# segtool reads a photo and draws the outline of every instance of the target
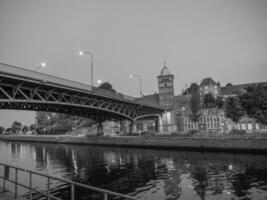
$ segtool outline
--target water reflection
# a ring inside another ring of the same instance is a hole
[[[263,155],[211,153],[186,152],[178,151],[163,151],[143,149],[112,148],[89,146],[68,145],[6,142],[0,141],[0,161],[53,175],[58,177],[70,179],[84,183],[122,193],[131,195],[141,199],[148,199],[159,200],[166,199],[168,200],[181,199],[267,199],[267,156]],[[78,199],[82,199],[89,195],[82,190],[76,191]],[[66,200],[69,195],[67,189],[63,187],[60,192]],[[45,187],[45,183],[39,183],[37,179],[36,183],[40,188]],[[95,195],[92,199],[99,199],[99,196]],[[60,183],[53,183],[55,188]]]

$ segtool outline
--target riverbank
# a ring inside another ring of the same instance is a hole
[[[56,143],[68,144],[91,145],[109,146],[128,147],[152,148],[157,149],[179,149],[197,151],[213,151],[236,152],[266,153],[267,153],[267,137],[247,137],[243,136],[227,137],[151,137],[129,136],[100,137],[94,136],[87,137],[85,136],[53,135],[1,135],[0,139],[8,141],[33,142]]]

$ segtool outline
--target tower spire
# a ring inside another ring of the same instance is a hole
[[[164,60],[163,65],[163,67],[167,67],[166,64],[167,66],[166,61],[167,60]]]

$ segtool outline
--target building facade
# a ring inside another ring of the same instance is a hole
[[[192,119],[192,115],[190,105],[191,92],[196,90],[199,94],[200,102],[203,103],[204,96],[210,93],[215,99],[221,97],[224,99],[231,96],[236,96],[244,93],[246,87],[254,84],[248,84],[236,85],[228,84],[222,88],[219,82],[215,82],[211,77],[204,78],[199,85],[196,83],[192,84],[182,95],[174,95],[174,76],[167,67],[165,62],[164,65],[157,77],[158,79],[158,93],[151,95],[147,95],[137,100],[144,102],[163,106],[166,110],[158,120],[158,127],[156,130],[154,121],[144,120],[138,123],[137,130],[140,132],[157,130],[162,134],[168,134],[174,132],[188,132],[196,129],[199,132],[212,132],[216,133],[223,132],[228,132],[234,129],[244,130],[247,132],[263,131],[267,129],[266,125],[258,123],[255,119],[244,116],[237,125],[230,120],[226,117],[223,109],[211,108],[206,109],[202,108],[199,112],[200,116],[196,122]]]

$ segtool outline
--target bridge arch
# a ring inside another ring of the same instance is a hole
[[[134,98],[118,93],[114,93],[104,90],[100,90],[97,88],[58,77],[32,71],[17,67],[11,66],[6,64],[0,63],[0,109],[14,109],[25,110],[46,111],[70,114],[96,119],[98,121],[104,121],[110,119],[125,119],[133,121],[143,116],[152,115],[163,112],[162,108],[138,102],[136,102]]]

